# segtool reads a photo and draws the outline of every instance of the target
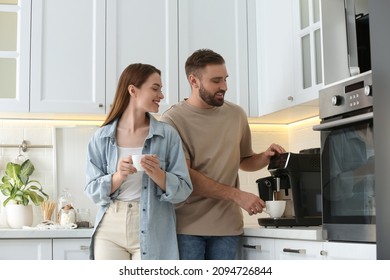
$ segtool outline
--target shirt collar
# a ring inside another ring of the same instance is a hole
[[[155,118],[152,114],[148,113],[146,113],[150,121],[150,127],[148,135],[146,138],[148,139],[153,137],[153,135],[157,135],[163,137],[164,137],[164,131],[162,123]],[[104,137],[108,137],[112,139],[113,140],[115,139],[115,135],[116,129],[119,119],[120,118],[116,118],[111,124],[106,125],[102,132],[101,136]]]

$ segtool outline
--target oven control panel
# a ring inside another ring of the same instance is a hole
[[[321,119],[332,117],[345,113],[373,106],[372,83],[371,71],[369,71],[349,78],[340,82],[329,85],[319,92],[320,116]]]

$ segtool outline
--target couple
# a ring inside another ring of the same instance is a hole
[[[119,80],[113,107],[101,127],[89,141],[87,157],[87,183],[85,192],[100,208],[97,214],[91,249],[91,259],[199,259],[235,259],[243,229],[242,209],[253,215],[262,212],[265,203],[258,196],[239,189],[238,170],[255,171],[267,166],[272,155],[286,151],[274,143],[264,152],[257,154],[252,151],[250,130],[245,112],[238,106],[223,100],[227,87],[227,70],[222,56],[208,49],[201,49],[194,52],[187,60],[185,66],[186,75],[191,87],[191,96],[163,113],[159,122],[149,113],[157,113],[162,95],[161,72],[152,65],[142,64],[131,64],[123,72]],[[138,172],[132,164],[131,155],[146,154],[141,162],[144,172]]]

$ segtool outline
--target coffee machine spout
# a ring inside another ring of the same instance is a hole
[[[280,177],[275,177],[276,188],[276,192],[279,192],[280,190]]]

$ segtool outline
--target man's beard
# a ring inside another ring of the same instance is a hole
[[[213,93],[207,91],[203,86],[204,85],[200,85],[199,94],[202,100],[208,105],[218,107],[223,105],[224,103],[224,98],[221,99],[217,98],[216,97],[217,93],[223,93],[224,96],[225,92],[226,91],[220,91],[216,93],[213,94]]]

